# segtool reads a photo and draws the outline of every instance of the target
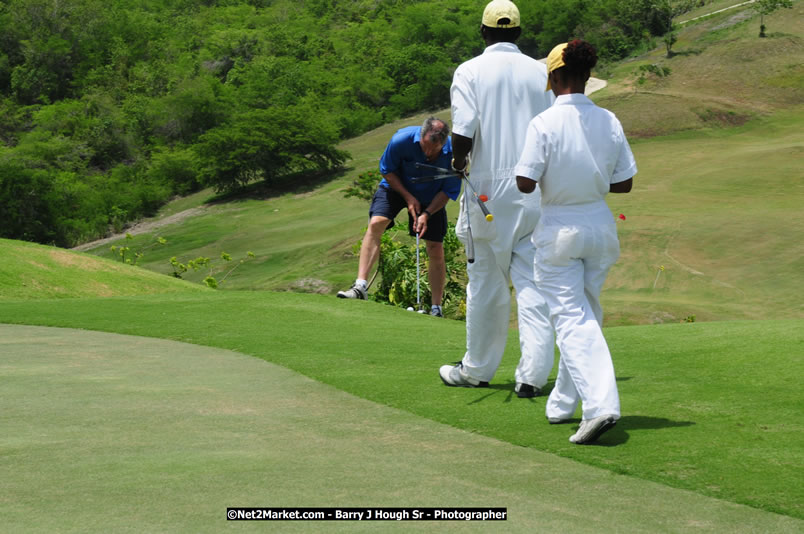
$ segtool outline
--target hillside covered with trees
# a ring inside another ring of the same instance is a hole
[[[451,79],[455,66],[483,50],[478,23],[485,1],[319,0],[138,0],[0,0],[0,236],[68,247],[121,229],[126,222],[151,214],[169,198],[207,187],[226,192],[254,180],[304,179],[307,174],[340,166],[349,156],[336,148],[338,142],[411,113],[448,106]],[[519,2],[524,29],[519,45],[526,53],[541,58],[556,43],[572,37],[584,37],[597,45],[603,61],[615,61],[670,29],[673,11],[669,0],[548,0],[541,2]]]

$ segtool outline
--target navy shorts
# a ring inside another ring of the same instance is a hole
[[[407,204],[401,195],[391,189],[379,186],[372,200],[368,217],[379,216],[387,217],[390,221],[387,229],[392,228],[395,223],[394,219],[404,208],[407,212]],[[443,242],[447,229],[447,213],[445,207],[429,217],[427,225],[427,231],[420,237],[426,240],[436,242]],[[416,235],[413,229],[413,219],[408,212],[409,235],[414,236]],[[427,208],[424,205],[422,209]]]

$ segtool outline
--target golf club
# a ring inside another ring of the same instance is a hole
[[[466,181],[472,192],[472,194],[484,215],[485,219],[489,222],[493,220],[493,216],[487,208],[483,200],[481,200],[465,172],[458,173],[432,165],[420,163],[417,162],[415,167],[428,169],[436,171],[437,174],[421,177],[411,178],[411,181],[416,183],[430,181],[452,177],[459,177]]]
[[[485,219],[489,222],[493,220],[493,215],[490,213],[485,204],[480,198],[469,180],[465,175],[464,179],[470,188],[475,199],[479,205],[484,215]]]
[[[468,240],[466,246],[466,254],[468,263],[474,263],[474,246],[469,215],[468,210],[468,201],[464,194],[464,207],[466,211],[466,215],[468,235]]]
[[[421,312],[420,286],[420,242],[419,244],[420,236],[418,232],[416,234],[416,258],[417,270],[416,274],[417,278],[417,308],[418,312]]]

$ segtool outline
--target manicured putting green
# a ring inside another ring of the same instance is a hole
[[[0,523],[6,532],[218,532],[223,530],[320,531],[452,531],[517,532],[529,530],[568,532],[801,532],[802,521],[586,466],[567,459],[473,434],[358,398],[265,361],[229,351],[169,341],[72,329],[0,325]],[[509,520],[503,523],[429,522],[356,522],[245,524],[225,521],[227,506],[307,507],[440,507],[508,507]]]

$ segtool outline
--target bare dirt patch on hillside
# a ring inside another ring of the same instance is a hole
[[[195,216],[200,214],[207,208],[203,207],[195,207],[169,216],[161,219],[150,219],[139,222],[128,228],[124,232],[116,234],[97,240],[85,243],[72,248],[75,251],[86,251],[123,238],[128,234],[135,235],[152,232],[160,228],[178,223],[189,217]]]

